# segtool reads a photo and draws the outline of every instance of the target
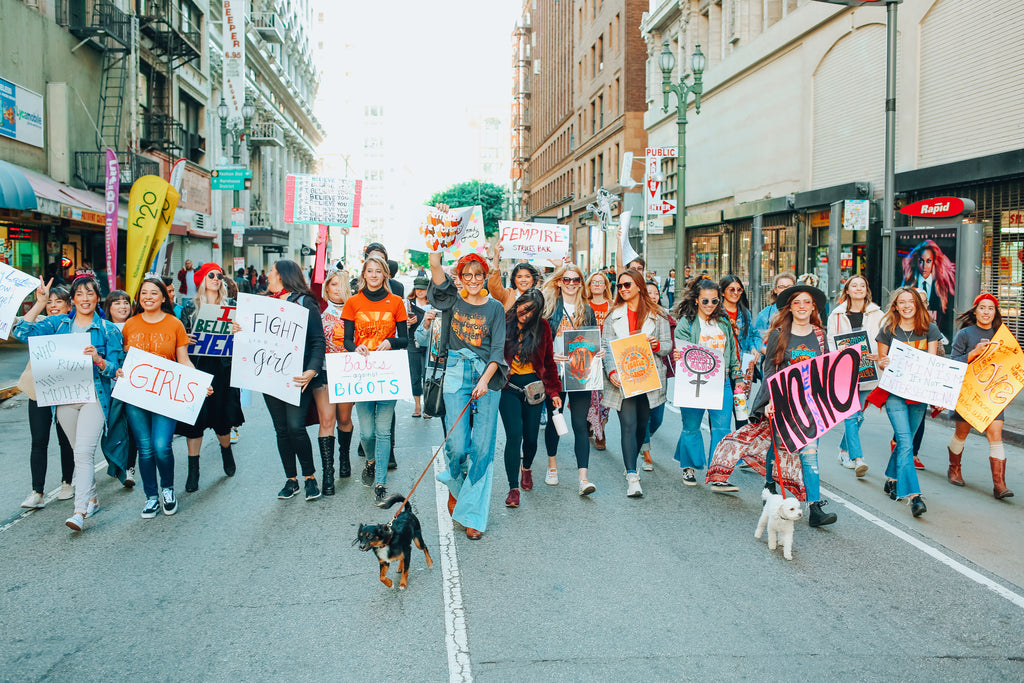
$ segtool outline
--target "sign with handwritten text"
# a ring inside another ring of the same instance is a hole
[[[615,363],[624,399],[660,389],[662,385],[657,366],[661,362],[654,357],[647,335],[642,333],[611,341],[609,344]]]
[[[0,339],[7,339],[9,335],[19,308],[25,298],[39,286],[39,280],[5,264],[0,261]]]
[[[197,343],[189,345],[188,350],[189,355],[223,356],[230,357],[233,352],[233,344],[232,325],[235,315],[236,307],[204,303],[201,307],[193,323],[192,334]]]
[[[96,398],[93,377],[93,359],[84,353],[85,347],[91,345],[91,335],[86,333],[33,336],[28,339],[29,355],[36,394],[36,400],[40,407],[95,402]]]
[[[525,260],[546,261],[550,259],[562,259],[569,251],[569,226],[550,223],[537,223],[513,221],[499,221],[500,240],[502,247],[502,258],[517,260]]]
[[[452,251],[458,248],[461,254],[464,240],[465,253],[477,252],[479,248],[485,248],[485,238],[483,231],[482,215],[478,207],[465,207],[451,208],[446,212],[433,207],[423,207],[424,212],[418,227],[418,232],[428,253],[438,253]]]
[[[212,375],[130,346],[122,366],[123,376],[115,382],[112,397],[127,403],[190,425],[194,425],[204,402],[207,398],[207,391],[212,381]],[[211,395],[210,400],[219,400]]]
[[[333,225],[351,228],[359,226],[359,220],[361,203],[362,181],[335,177],[299,174],[286,175],[284,222],[298,224]]]
[[[956,406],[956,412],[979,432],[983,432],[1024,388],[1024,355],[1018,342],[1004,323],[997,331],[983,353],[968,365],[961,391]]]
[[[724,401],[725,379],[726,374],[722,356],[714,350],[698,345],[682,343],[676,343],[676,350],[680,352],[680,361],[676,364],[673,400],[673,405],[680,407],[720,409]]]
[[[306,308],[296,303],[243,293],[239,293],[235,319],[241,328],[234,338],[230,386],[272,395],[293,405],[300,405],[301,389],[294,382],[294,378],[302,374],[308,318],[309,313]]]
[[[888,354],[890,362],[883,372],[879,383],[879,387],[900,398],[949,409],[956,407],[968,364],[946,358],[936,356],[914,348],[894,338]]]
[[[327,372],[329,399],[332,403],[383,401],[413,398],[410,378],[408,354],[406,350],[388,350],[384,351],[374,351],[365,356],[355,353],[327,353]]]

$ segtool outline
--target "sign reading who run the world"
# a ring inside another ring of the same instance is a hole
[[[332,225],[346,227],[359,227],[359,218],[362,181],[324,176],[290,174],[286,176],[285,201],[285,222],[299,224]]]

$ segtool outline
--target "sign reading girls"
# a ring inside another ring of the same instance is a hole
[[[412,399],[412,392],[407,350],[387,350],[370,352],[366,357],[356,353],[331,353],[326,356],[329,396],[329,400],[333,403]]]
[[[294,378],[302,374],[308,312],[303,306],[286,301],[243,293],[239,293],[235,319],[241,329],[234,337],[230,386],[271,395],[294,405],[300,405],[301,388],[294,384]]]
[[[860,346],[849,346],[844,349],[810,359],[784,368],[768,379],[771,399],[774,410],[774,422],[778,435],[787,451],[794,453],[807,444],[818,439],[835,426],[861,409],[858,391],[860,360]]]
[[[536,223],[513,221],[499,221],[500,239],[503,251],[501,257],[516,260],[547,261],[551,259],[560,259],[567,255],[569,247],[569,226],[550,223]]]
[[[115,382],[112,397],[136,406],[190,425],[194,425],[214,376],[131,346],[128,351],[121,369],[124,375]]]

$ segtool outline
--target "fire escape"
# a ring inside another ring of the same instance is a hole
[[[529,197],[529,192],[530,130],[529,110],[530,90],[530,77],[532,61],[530,35],[532,30],[529,12],[517,21],[513,36],[513,64],[514,68],[511,141],[512,153],[512,169],[514,204],[521,215],[525,215]]]
[[[139,176],[158,172],[159,164],[127,149],[122,133],[126,86],[132,60],[132,21],[129,15],[107,0],[58,0],[56,7],[57,22],[82,41],[79,46],[88,45],[101,53],[102,69],[96,120],[96,151],[75,151],[75,176],[91,189],[105,186],[106,147],[117,151],[121,172],[121,189],[126,190]]]

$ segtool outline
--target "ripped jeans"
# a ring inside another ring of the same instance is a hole
[[[808,503],[816,502],[821,500],[820,491],[820,481],[818,463],[818,441],[814,441],[804,446],[799,452],[802,477]],[[766,457],[766,481],[770,483],[774,481],[772,473],[776,457],[773,445],[768,450]]]

